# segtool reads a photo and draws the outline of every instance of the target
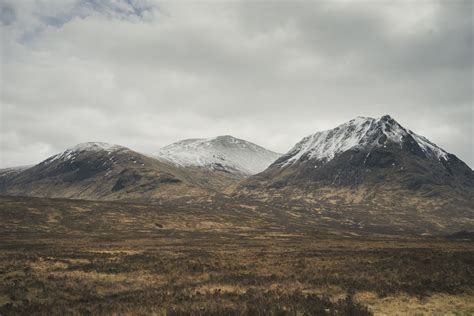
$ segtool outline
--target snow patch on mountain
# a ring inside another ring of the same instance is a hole
[[[411,131],[404,128],[397,122],[389,116],[385,115],[380,118],[358,117],[333,129],[320,132],[311,135],[304,138],[291,149],[284,157],[288,158],[281,163],[282,167],[294,164],[301,159],[309,160],[314,159],[326,162],[331,160],[336,156],[348,150],[358,148],[364,148],[385,147],[389,141],[403,146],[403,140],[410,135],[427,156],[436,159],[447,159],[448,153],[429,141],[424,137],[416,134]]]
[[[411,136],[412,136],[425,153],[437,158],[440,160],[441,159],[447,160],[448,158],[448,153],[434,144],[424,137],[416,134],[410,131],[409,131]]]
[[[281,154],[273,152],[255,144],[227,135],[204,139],[188,139],[180,141],[164,147],[153,153],[153,157],[183,167],[192,166],[208,168],[212,170],[249,175],[259,173],[265,169],[278,158]]]
[[[118,145],[100,142],[84,142],[86,143],[81,143],[75,146],[65,150],[64,152],[60,153],[49,158],[45,162],[49,163],[58,160],[73,160],[79,153],[84,152],[102,152],[100,151],[106,152],[110,154],[118,150],[124,149],[126,148]]]
[[[108,143],[100,142],[84,142],[86,143],[81,143],[71,148],[70,150],[75,151],[113,151],[125,148],[122,146]]]

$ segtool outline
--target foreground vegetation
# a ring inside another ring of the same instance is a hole
[[[223,218],[209,210],[203,218],[195,208],[170,211],[170,206],[154,207],[108,203],[4,197],[0,199],[0,315],[103,314],[213,315],[364,315],[383,313],[410,312],[473,314],[474,309],[474,244],[470,241],[460,241],[437,238],[337,235],[289,226],[285,229],[276,221],[249,221],[244,213],[240,218],[230,210]]]

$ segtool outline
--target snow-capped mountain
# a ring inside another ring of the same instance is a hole
[[[255,174],[264,170],[280,156],[279,154],[247,141],[230,136],[217,136],[219,137],[204,139],[188,139],[177,142],[160,149],[153,154],[155,158],[183,167],[201,167],[216,171],[226,172],[235,174],[250,175]]]
[[[89,142],[74,146],[43,161],[36,165],[6,177],[0,178],[0,193],[15,195],[23,195],[45,197],[53,197],[87,199],[101,199],[108,200],[133,199],[148,200],[162,196],[173,197],[179,196],[179,192],[185,192],[189,195],[199,194],[207,190],[199,188],[185,179],[180,170],[170,164],[164,163],[134,151],[122,146],[97,142]]]
[[[336,186],[355,187],[363,186],[368,187],[375,186],[394,187],[412,190],[421,189],[432,192],[440,188],[452,190],[456,188],[464,192],[474,189],[474,173],[468,166],[454,155],[447,152],[425,138],[405,128],[388,115],[379,118],[359,117],[330,130],[315,133],[304,138],[263,172],[248,179],[244,186],[251,188],[282,188],[287,186],[316,187]]]
[[[170,200],[184,197],[189,198],[197,198],[206,197],[222,191],[241,180],[243,176],[262,170],[279,156],[252,143],[225,136],[207,140],[190,140],[177,143],[166,147],[160,153],[165,156],[148,156],[119,145],[97,142],[91,142],[79,144],[50,157],[36,165],[26,168],[0,171],[0,193],[7,194],[46,197],[115,200],[128,199],[136,199],[144,201],[165,198]],[[184,166],[195,166],[204,168],[181,168]]]
[[[282,167],[291,165],[301,160],[314,160],[320,163],[325,163],[331,160],[338,155],[346,151],[353,149],[357,149],[370,150],[377,147],[386,148],[389,143],[394,144],[398,144],[400,148],[407,147],[413,152],[417,152],[421,151],[426,157],[438,160],[447,160],[449,154],[422,136],[418,135],[402,126],[387,114],[380,118],[358,117],[333,129],[315,133],[304,138],[291,149],[287,154],[283,155],[279,161]]]
[[[402,232],[417,231],[422,227],[428,231],[450,229],[472,225],[472,216],[474,208],[474,172],[461,160],[419,135],[402,126],[390,116],[386,115],[379,118],[358,117],[333,129],[316,133],[305,137],[264,171],[242,181],[232,194],[237,198],[255,199],[271,205],[280,205],[305,214],[321,216],[319,221],[330,226],[348,219],[350,225],[369,226],[374,227],[381,224],[380,232],[396,227]]]

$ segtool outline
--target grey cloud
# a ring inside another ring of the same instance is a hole
[[[36,162],[79,141],[99,140],[122,144],[146,152],[183,138],[229,134],[255,142],[276,151],[285,152],[302,137],[322,129],[330,128],[358,115],[377,116],[389,113],[407,127],[422,134],[474,166],[473,142],[472,1],[386,2],[363,1],[265,2],[232,1],[228,2],[82,1],[42,1],[38,2],[8,2],[14,13],[2,27],[2,91],[1,166]],[[24,154],[25,148],[37,150],[35,154]]]
[[[12,24],[15,20],[16,19],[16,15],[14,9],[6,3],[0,3],[0,22],[4,25],[8,25]]]

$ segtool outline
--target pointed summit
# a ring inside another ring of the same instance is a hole
[[[377,119],[368,117],[358,117],[338,126],[333,129],[315,133],[304,138],[276,162],[284,167],[291,165],[297,162],[309,160],[317,160],[318,164],[328,162],[337,156],[349,150],[356,150],[369,152],[373,149],[378,147],[385,148],[394,146],[403,149],[421,157],[437,160],[448,160],[448,153],[423,137],[412,132],[402,126],[389,115],[385,115]]]
[[[474,188],[474,174],[471,169],[454,155],[448,153],[425,138],[400,125],[397,121],[387,114],[379,118],[358,117],[329,130],[315,133],[304,138],[263,172],[247,181],[248,187],[258,187],[277,188],[289,186],[308,187],[342,186],[353,187],[366,187],[379,186],[417,190],[421,188],[426,191],[437,190],[442,187],[463,191]]]
[[[298,209],[321,214],[321,222],[330,216],[330,210],[335,209],[334,214],[351,219],[352,223],[359,221],[369,223],[383,218],[383,229],[395,223],[402,223],[402,229],[424,225],[430,229],[462,226],[472,212],[474,204],[474,172],[463,162],[454,155],[448,153],[425,138],[400,125],[397,121],[387,114],[379,118],[358,117],[329,130],[316,133],[305,137],[289,151],[264,171],[241,182],[235,190],[234,195],[262,201],[269,204],[291,206],[293,211]],[[460,216],[452,214],[464,214]]]
[[[385,115],[384,115],[381,117],[380,118],[381,121],[388,121],[393,120],[391,116],[387,114]]]

